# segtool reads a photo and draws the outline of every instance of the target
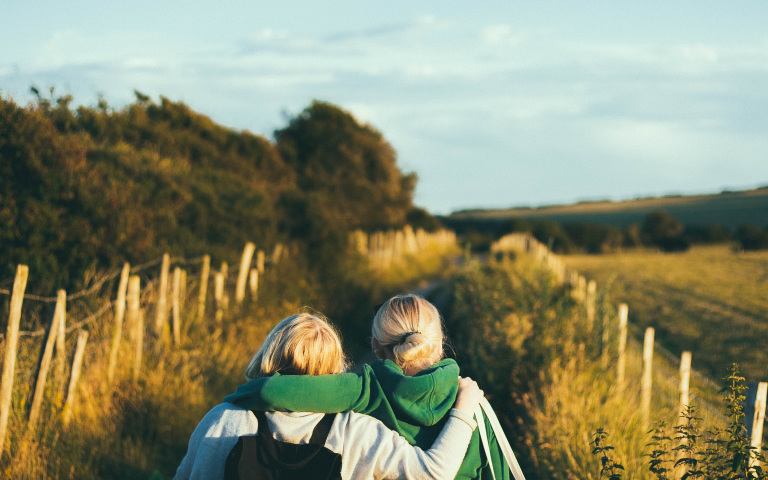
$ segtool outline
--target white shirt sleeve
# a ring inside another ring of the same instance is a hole
[[[474,424],[472,415],[453,409],[442,431],[428,451],[411,445],[402,437],[379,421],[371,417],[353,412],[338,414],[326,441],[326,447],[342,456],[342,478],[346,480],[373,479],[441,480],[454,478],[464,458],[471,436]]]

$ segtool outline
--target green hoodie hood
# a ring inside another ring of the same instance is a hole
[[[450,359],[445,359],[413,376],[406,376],[400,368],[393,362],[389,360],[378,360],[372,363],[370,367],[378,381],[396,417],[400,420],[417,425],[430,426],[437,424],[451,409],[455,401],[458,389],[459,368],[455,361]]]

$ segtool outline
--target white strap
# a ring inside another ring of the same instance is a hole
[[[482,397],[479,407],[476,412],[479,433],[487,459],[488,459],[493,479],[496,480],[495,472],[493,470],[484,419],[483,414],[487,417],[494,432],[495,436],[513,476],[514,480],[526,480],[508,441],[503,431],[496,415],[492,408],[486,399]]]
[[[493,480],[496,480],[495,472],[493,468],[493,464],[491,460],[490,450],[486,431],[485,424],[482,407],[478,404],[475,414],[477,421],[477,425],[478,431],[480,438],[486,457]]]

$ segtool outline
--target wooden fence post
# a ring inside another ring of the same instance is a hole
[[[283,244],[278,242],[275,246],[272,253],[271,258],[271,263],[276,266],[279,262],[281,258],[283,251]],[[359,236],[360,231],[356,231],[356,233]]]
[[[203,260],[198,298],[198,320],[204,319],[207,296],[208,285],[210,272],[210,255],[204,255]]]
[[[186,303],[187,293],[187,273],[186,269],[180,269],[180,278],[179,301],[179,311],[184,313]]]
[[[618,306],[619,326],[619,339],[618,350],[617,373],[617,381],[620,387],[623,387],[625,376],[625,365],[626,361],[625,356],[627,335],[628,305],[623,303]]]
[[[39,368],[38,375],[30,408],[28,426],[30,430],[34,430],[36,426],[45,390],[46,380],[52,357],[54,348],[54,344],[58,335],[58,323],[62,321],[65,314],[66,294],[64,290],[57,291],[57,302],[52,316],[47,335]]]
[[[588,325],[587,326],[587,330],[590,334],[593,330],[595,317],[596,305],[596,281],[591,279],[588,283],[586,291],[586,312]]]
[[[236,286],[235,298],[237,303],[241,304],[245,297],[246,285],[255,248],[255,244],[251,242],[247,242],[244,248],[241,259]],[[262,257],[263,259],[263,252]]]
[[[258,298],[258,292],[259,274],[257,269],[251,269],[250,272],[249,285],[251,293],[252,299],[255,302]]]
[[[768,382],[760,382],[757,387],[754,405],[754,414],[752,420],[752,425],[750,439],[750,444],[755,450],[755,452],[760,452],[762,446],[763,430],[763,426],[765,421],[766,405],[766,401],[768,398]],[[753,467],[757,464],[757,459],[750,455],[749,466]]]
[[[114,331],[110,351],[107,375],[107,386],[112,385],[118,358],[120,345],[122,339],[123,327],[123,323],[125,315],[126,301],[126,294],[130,273],[130,264],[126,262],[123,266],[118,289],[117,300],[115,307],[115,320]]]
[[[654,341],[655,331],[653,327],[648,327],[645,332],[643,348],[643,365],[642,388],[642,397],[641,401],[642,409],[642,414],[645,426],[648,427],[650,423],[650,410],[652,387],[652,370],[654,347]]]
[[[173,276],[172,293],[172,324],[174,345],[179,346],[181,342],[180,322],[181,324],[180,315],[180,301],[181,279],[181,269],[177,266],[174,270]]]
[[[580,274],[578,277],[577,300],[582,303],[585,301],[586,297],[587,285],[586,278]]]
[[[689,390],[692,355],[690,351],[684,351],[681,356],[680,371],[680,402],[679,415],[681,415],[685,412],[686,408],[689,404]]]
[[[56,367],[55,376],[56,388],[59,395],[59,403],[63,395],[63,390],[66,383],[65,372],[67,360],[66,343],[66,321],[67,317],[66,312],[66,302],[62,308],[60,319],[58,323],[58,329],[56,337],[55,356],[56,360],[55,369]]]
[[[265,254],[263,250],[259,250],[257,253],[256,263],[256,267],[260,274],[264,274],[265,264]]]
[[[609,315],[606,313],[604,313],[602,319],[602,331],[601,354],[601,365],[604,370],[608,368],[609,364],[609,353],[608,346],[610,342],[610,330]]]
[[[64,407],[64,413],[63,422],[66,427],[70,423],[72,408],[74,401],[75,389],[80,375],[85,348],[89,334],[87,330],[81,330],[78,335],[75,354],[73,360],[70,380],[66,399]]]
[[[140,278],[137,274],[130,277],[129,281],[127,299],[127,317],[133,333],[133,340],[135,343],[135,353],[133,367],[133,380],[137,382],[139,375],[143,351],[144,323],[140,308]]]
[[[155,332],[159,337],[166,338],[168,327],[167,315],[168,315],[167,301],[168,283],[170,264],[170,258],[167,253],[162,256],[162,263],[160,280],[158,290],[157,308],[155,322]]]
[[[14,282],[10,306],[10,312],[5,339],[5,347],[2,377],[0,385],[0,454],[2,454],[5,441],[9,415],[11,407],[12,388],[13,384],[19,328],[23,299],[28,277],[28,267],[24,265],[18,265]]]
[[[217,272],[215,276],[214,289],[215,309],[216,307],[215,318],[216,328],[219,328],[223,318],[224,298],[224,276],[221,272]]]

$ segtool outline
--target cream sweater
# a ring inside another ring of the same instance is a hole
[[[380,479],[441,480],[454,478],[466,452],[475,423],[472,415],[453,409],[441,433],[430,449],[425,451],[411,445],[399,435],[374,418],[353,412],[339,413],[335,418],[325,444],[326,448],[342,456],[342,478],[346,480]],[[210,410],[197,426],[190,439],[187,453],[177,470],[174,478],[178,480],[193,479],[223,479],[225,459],[241,435],[255,435],[258,431],[258,421],[250,411],[229,403],[223,403]],[[308,443],[315,426],[322,419],[323,414],[311,413],[271,412],[266,414],[270,430],[276,440],[291,443]]]

